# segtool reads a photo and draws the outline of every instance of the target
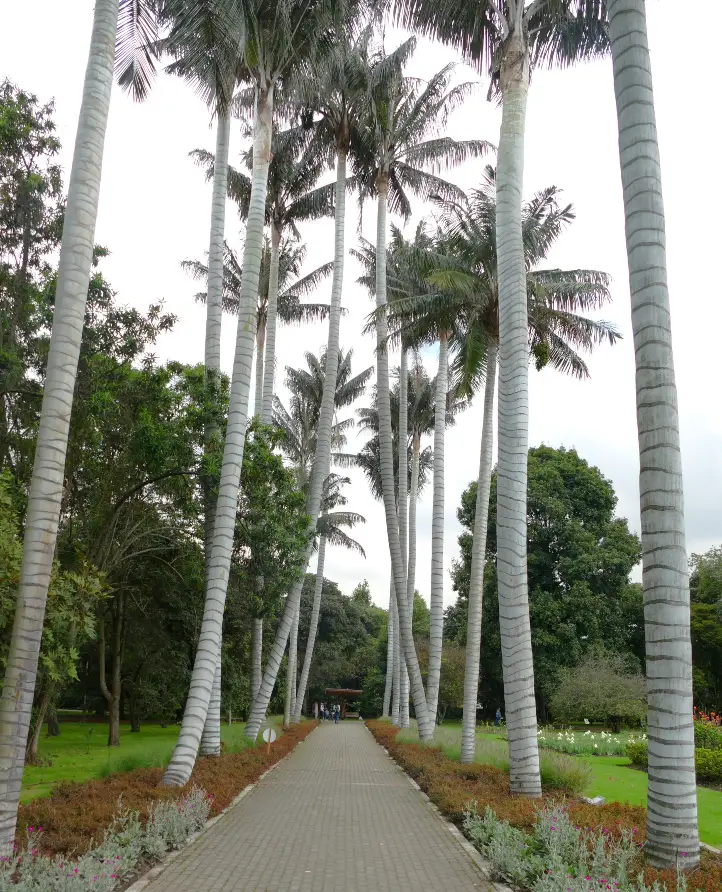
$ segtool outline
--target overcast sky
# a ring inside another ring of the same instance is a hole
[[[601,269],[612,275],[614,303],[601,315],[619,327],[625,339],[613,348],[601,348],[589,361],[592,379],[581,383],[548,370],[530,373],[530,445],[571,446],[612,481],[619,499],[618,512],[639,532],[638,469],[634,390],[634,366],[611,63],[607,60],[563,72],[535,72],[529,94],[524,196],[553,183],[564,190],[564,199],[573,203],[577,218],[550,256],[548,266]],[[693,69],[679,67],[679,18],[670,14],[673,0],[652,0],[647,4],[667,221],[668,259],[685,483],[688,551],[697,553],[722,542],[722,419],[718,388],[722,305],[716,257],[722,189],[718,165],[717,116],[709,100],[720,75],[714,53],[696,52]],[[147,103],[138,106],[114,87],[108,127],[96,240],[112,252],[101,268],[123,302],[142,308],[162,298],[180,321],[158,345],[157,358],[196,363],[203,359],[204,310],[192,300],[198,286],[179,269],[182,259],[202,258],[208,246],[211,188],[187,155],[193,148],[215,149],[209,112],[184,83],[161,74]],[[93,0],[23,0],[0,8],[0,74],[46,101],[54,97],[62,166],[69,172],[92,21]],[[368,558],[330,548],[324,573],[348,593],[363,577],[369,580],[374,601],[387,605],[389,564],[383,510],[371,497],[360,473],[351,471],[350,508],[365,515],[368,523],[356,532]],[[462,492],[477,473],[482,406],[480,398],[446,435],[445,566],[458,554],[456,509]],[[355,371],[373,364],[373,343],[358,333],[371,306],[368,295],[356,284],[358,265],[349,258],[345,271],[341,346],[353,349]],[[486,101],[486,84],[481,82],[477,96],[451,119],[450,136],[498,141],[499,109]],[[284,367],[302,365],[304,350],[318,351],[327,339],[324,325],[280,329],[276,383],[283,398]],[[428,598],[430,570],[431,490],[428,486],[419,505],[417,587]],[[408,72],[426,78],[456,56],[447,48],[421,42]],[[324,221],[307,228],[309,270],[332,257],[332,221]],[[230,373],[235,337],[235,321],[224,317],[222,365]],[[466,190],[479,183],[484,162],[479,161],[450,174]],[[240,227],[234,206],[227,204],[227,240],[241,252]],[[709,34],[722,29],[722,4],[708,2],[705,19]],[[348,201],[347,247],[356,245],[358,214]],[[368,205],[363,216],[363,234],[373,240],[375,215]],[[242,144],[238,125],[234,128],[230,161],[237,164]],[[435,375],[437,350],[424,353],[430,375]],[[445,579],[445,604],[455,600],[448,574]],[[402,34],[386,30],[387,48],[400,41]],[[472,70],[460,67],[458,78],[477,79]],[[329,300],[330,280],[314,299]],[[415,220],[431,212],[429,208],[416,204]],[[349,450],[362,445],[352,435]]]

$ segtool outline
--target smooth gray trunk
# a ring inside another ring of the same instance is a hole
[[[331,436],[334,414],[340,335],[340,324],[345,248],[346,153],[342,149],[337,155],[337,171],[335,189],[335,239],[334,262],[324,385],[317,434],[317,443],[307,501],[307,510],[310,517],[309,534],[314,536],[320,509],[323,483],[329,474],[331,453]],[[264,674],[258,696],[254,702],[245,731],[247,738],[255,740],[260,730],[275,684],[278,671],[288,640],[295,612],[299,609],[303,580],[302,575],[287,598]],[[306,560],[306,565],[313,551],[309,544]]]
[[[217,400],[220,372],[220,352],[222,317],[224,238],[229,145],[230,141],[230,115],[218,114],[209,243],[208,279],[207,286],[205,347],[204,356],[206,397],[211,405]],[[220,755],[220,712],[221,662],[219,649],[211,699],[211,707],[207,715],[201,742],[201,755]],[[204,524],[205,552],[205,578],[207,587],[209,578],[216,505],[216,495],[214,482],[208,478],[204,482],[205,519]],[[220,432],[214,418],[206,420],[204,432],[204,447],[207,457],[220,448]]]
[[[427,685],[427,703],[430,716],[436,722],[437,716],[443,641],[444,535],[444,451],[446,420],[446,405],[448,386],[448,346],[446,333],[442,331],[439,341],[439,362],[436,382],[433,469],[433,489],[431,563],[429,659]]]
[[[211,564],[202,625],[190,687],[179,738],[163,781],[167,785],[182,786],[190,780],[210,702],[214,676],[220,648],[223,618],[234,538],[238,493],[248,418],[248,408],[257,315],[257,300],[262,250],[273,117],[273,86],[264,91],[258,91],[254,123],[252,183],[243,259],[238,325],[222,466],[217,503]]]
[[[263,407],[264,367],[264,363],[266,332],[266,321],[262,318],[257,328],[256,337],[256,355],[255,378],[254,407],[254,415],[260,419],[262,415]]]
[[[399,408],[398,431],[398,499],[399,537],[401,547],[405,586],[407,591],[408,569],[408,419],[408,372],[407,351],[402,343],[400,356]],[[409,726],[409,678],[405,660],[400,666],[400,698],[399,721],[402,728]],[[412,597],[408,602],[413,616],[413,592]]]
[[[9,850],[13,843],[35,685],[47,594],[52,569],[63,490],[65,459],[94,241],[105,135],[111,96],[119,0],[96,0],[89,52],[67,198],[59,262],[55,306],[35,456],[27,507],[21,575],[0,703],[0,847]]]
[[[390,408],[388,355],[386,342],[387,332],[386,314],[379,314],[376,325],[377,341],[377,387],[381,476],[391,563],[399,617],[400,638],[408,672],[420,737],[423,742],[433,740],[434,722],[428,713],[425,693],[411,628],[411,607],[406,596],[406,579],[399,535],[398,514],[396,510],[391,412]],[[386,228],[388,183],[379,181],[378,188],[376,262],[376,290],[377,308],[382,309],[386,306]]]
[[[296,703],[297,672],[298,633],[299,617],[299,609],[294,613],[288,645],[287,678],[286,692],[284,706],[284,727],[288,727],[291,723],[292,716],[294,712]]]
[[[497,169],[497,217],[496,224],[499,292],[498,476],[497,493],[497,564],[500,630],[506,718],[509,738],[511,792],[536,797],[541,795],[533,666],[527,584],[527,512],[528,394],[528,336],[527,285],[521,220],[524,158],[524,136],[529,74],[528,46],[520,24],[505,42],[501,70],[503,106]]]
[[[393,684],[394,643],[393,611],[392,605],[390,596],[387,618],[387,640],[386,671],[382,714],[383,718],[391,718],[391,700]]]
[[[262,419],[264,424],[270,424],[272,417],[272,402],[274,391],[275,359],[275,352],[277,321],[279,270],[279,262],[281,235],[281,229],[275,223],[271,228],[271,251],[269,275],[269,287],[267,311],[267,323],[264,365],[263,400],[262,409]]]
[[[401,647],[399,629],[399,621],[398,606],[395,595],[393,583],[393,575],[392,573],[390,584],[390,602],[393,615],[393,622],[395,631],[392,673],[392,695],[391,716],[392,724],[400,727],[401,691]]]
[[[263,617],[254,617],[252,621],[252,663],[251,686],[251,695],[252,701],[256,697],[260,686],[262,675],[263,622]]]
[[[462,729],[461,762],[468,763],[474,762],[476,746],[476,721],[479,675],[482,622],[483,589],[490,489],[493,454],[493,414],[497,356],[497,344],[489,344],[488,353],[479,467],[468,599],[468,610]]]
[[[637,417],[640,458],[640,490],[648,711],[648,795],[645,855],[657,867],[695,866],[699,859],[699,847],[693,718],[692,657],[690,635],[690,600],[684,517],[682,465],[667,278],[665,222],[650,57],[643,0],[608,0],[608,10],[617,111],[636,368]]]
[[[317,632],[322,595],[323,585],[326,544],[326,536],[321,536],[319,541],[316,573],[311,615],[310,619],[309,632],[300,679],[298,685],[295,707],[292,714],[292,722],[295,724],[300,722],[303,703],[305,698]]]

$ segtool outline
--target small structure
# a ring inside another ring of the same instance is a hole
[[[325,692],[326,697],[338,700],[340,704],[341,714],[341,718],[357,718],[359,713],[347,712],[347,702],[350,700],[357,700],[361,698],[362,694],[362,690],[346,689],[326,689]]]

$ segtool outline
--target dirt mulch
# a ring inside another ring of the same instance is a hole
[[[376,739],[418,784],[445,816],[458,825],[462,822],[464,809],[471,802],[476,802],[481,813],[488,805],[498,817],[523,830],[530,830],[541,802],[510,794],[508,775],[496,767],[476,763],[467,765],[448,758],[441,750],[419,744],[395,742],[399,729],[384,721],[367,721],[367,725]],[[570,817],[577,826],[598,830],[604,828],[611,834],[619,834],[623,829],[634,830],[641,842],[645,839],[646,813],[644,807],[615,802],[596,807],[580,801],[567,801]],[[699,867],[687,876],[689,892],[722,892],[722,857],[703,851]],[[669,892],[676,890],[676,874],[674,870],[658,871],[641,863],[639,869],[644,872],[646,883],[651,885],[656,878]],[[545,794],[541,803],[551,802],[560,798]]]
[[[224,810],[244,788],[255,781],[269,768],[285,756],[316,727],[317,722],[304,722],[285,731],[272,746],[268,754],[265,744],[236,753],[225,753],[217,757],[199,759],[187,788],[159,787],[163,773],[163,768],[143,768],[82,783],[69,783],[58,786],[50,797],[36,800],[20,806],[16,836],[18,847],[25,843],[27,827],[43,828],[41,848],[44,853],[82,853],[101,841],[104,829],[110,825],[121,800],[123,808],[139,812],[142,819],[146,818],[151,805],[160,800],[177,800],[194,784],[212,796],[211,818]]]

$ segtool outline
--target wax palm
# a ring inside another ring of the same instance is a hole
[[[248,408],[262,252],[269,166],[271,156],[275,91],[281,78],[287,76],[299,57],[313,54],[329,28],[327,4],[322,0],[303,2],[298,0],[237,0],[233,5],[241,13],[242,25],[236,33],[240,56],[241,77],[250,83],[255,97],[253,121],[253,160],[235,353],[229,400],[229,407],[214,529],[214,540],[206,601],[198,648],[180,735],[164,780],[167,784],[184,785],[190,777],[208,708],[209,677],[214,674],[218,659],[222,619],[230,567],[232,535],[248,417]]]
[[[491,466],[492,418],[499,325],[499,286],[497,273],[495,176],[493,167],[487,167],[482,187],[471,192],[468,203],[460,204],[448,202],[442,204],[436,250],[408,249],[428,287],[425,293],[389,305],[390,327],[397,337],[402,335],[416,343],[433,341],[440,327],[451,328],[452,371],[457,391],[471,395],[485,380],[485,405],[469,598],[469,620],[462,748],[463,761],[473,761],[481,625],[482,589]],[[557,188],[547,187],[522,206],[522,232],[527,280],[529,343],[538,368],[546,364],[579,377],[588,377],[588,369],[578,350],[588,351],[605,340],[613,344],[619,336],[615,328],[606,322],[591,320],[582,314],[596,310],[610,299],[607,274],[592,270],[546,270],[537,268],[574,216],[571,205],[559,206]],[[503,660],[514,646],[516,629],[508,624],[500,593],[500,618]]]
[[[472,84],[462,84],[449,89],[453,66],[447,66],[425,83],[396,74],[372,85],[372,112],[367,134],[366,156],[367,166],[364,177],[364,194],[377,194],[376,293],[377,307],[386,305],[386,217],[388,207],[407,218],[411,211],[409,192],[425,199],[434,194],[449,198],[463,196],[460,190],[433,172],[481,155],[487,150],[487,143],[477,140],[460,142],[439,135],[445,127],[450,113],[470,94]],[[411,614],[406,593],[407,580],[402,539],[405,528],[404,517],[399,518],[394,499],[393,463],[385,318],[379,317],[377,328],[377,379],[379,390],[380,444],[384,485],[384,500],[395,592],[399,607],[400,630],[421,739],[430,741],[434,732],[434,722],[430,718],[411,629]]]
[[[301,674],[297,690],[293,692],[291,715],[291,721],[296,724],[300,721],[314,649],[321,603],[326,545],[337,545],[357,552],[365,557],[364,549],[357,541],[350,537],[346,531],[361,523],[365,523],[365,518],[359,514],[345,510],[335,510],[346,507],[348,500],[341,490],[352,481],[348,478],[331,473],[324,482],[321,513],[318,519],[317,526],[319,540],[318,545],[317,565],[308,639],[306,645]],[[294,667],[291,673],[291,688],[295,687],[296,673]]]
[[[649,749],[647,824],[645,852],[655,865],[665,867],[694,866],[700,858],[694,764],[694,727],[691,721],[693,688],[690,631],[690,601],[685,542],[684,493],[666,264],[665,225],[650,53],[647,41],[646,13],[644,0],[607,0],[617,111],[636,368],[637,417],[641,463],[640,488],[648,707]]]
[[[500,369],[499,402],[500,427],[498,504],[500,536],[498,544],[499,565],[498,580],[500,596],[513,614],[521,616],[514,676],[517,682],[511,702],[505,703],[512,756],[511,789],[533,797],[541,795],[536,736],[536,714],[526,572],[526,468],[528,444],[528,330],[526,314],[526,279],[521,228],[521,199],[523,187],[524,133],[530,62],[565,65],[606,52],[608,43],[604,19],[603,3],[592,0],[480,0],[399,0],[395,10],[406,25],[459,47],[465,57],[492,75],[490,92],[498,88],[503,106],[499,145],[497,184],[500,319],[499,362]]]
[[[334,191],[335,250],[327,351],[328,359],[326,384],[318,430],[317,447],[308,498],[308,509],[314,523],[320,509],[322,483],[330,471],[331,430],[334,412],[335,376],[338,360],[344,256],[345,198],[347,183],[347,159],[358,134],[359,111],[367,94],[365,76],[357,77],[366,63],[362,46],[358,55],[354,36],[364,3],[348,4],[352,7],[342,22],[338,17],[333,29],[324,38],[324,52],[299,56],[299,66],[285,79],[288,94],[302,110],[304,122],[310,125],[315,118],[319,122],[319,145],[326,136],[329,152],[336,154],[336,177]],[[300,603],[302,584],[301,579],[291,592],[281,619],[259,696],[254,703],[246,730],[247,737],[255,739],[260,730],[295,613]]]
[[[155,3],[136,0],[96,0],[65,212],[59,261],[55,306],[32,477],[28,497],[21,575],[0,703],[0,746],[3,756],[0,772],[0,846],[9,850],[13,842],[33,699],[46,602],[57,536],[63,488],[65,458],[92,257],[106,130],[117,45],[119,60],[129,47],[144,44],[146,32],[155,30]]]

